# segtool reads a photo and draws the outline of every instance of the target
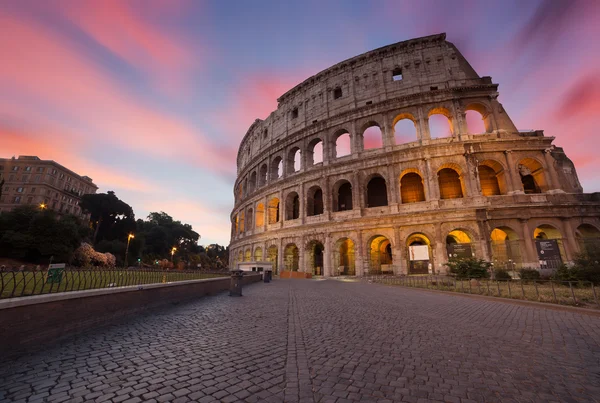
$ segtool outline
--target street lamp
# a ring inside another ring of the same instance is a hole
[[[171,251],[171,262],[173,262],[173,256],[175,252],[178,249],[175,247],[173,247]]]
[[[134,235],[130,233],[128,236],[127,241],[127,243],[125,255],[125,266],[127,269],[127,262],[128,250],[131,239],[135,238],[134,237]]]
[[[43,210],[47,208],[47,205],[45,203],[41,203],[39,206],[41,210]]]

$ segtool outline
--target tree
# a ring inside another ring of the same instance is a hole
[[[133,210],[129,205],[118,198],[112,190],[105,193],[83,195],[80,204],[83,211],[90,214],[91,226],[94,230],[93,241],[93,245],[102,240],[126,239],[128,233],[135,230],[135,220]]]
[[[484,260],[470,257],[472,258],[452,258],[445,264],[449,269],[450,273],[454,274],[459,279],[482,278],[488,278],[490,274],[489,271],[491,263]]]

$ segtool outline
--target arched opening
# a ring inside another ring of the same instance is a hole
[[[482,196],[491,196],[505,194],[507,189],[504,170],[502,165],[496,161],[490,160],[485,160],[478,165],[478,173]]]
[[[314,186],[308,189],[307,196],[307,216],[312,216],[319,215],[323,214],[324,209],[323,198],[323,193],[320,187]]]
[[[260,168],[259,173],[259,177],[258,179],[260,188],[261,187],[265,185],[266,185],[267,181],[268,169],[266,164],[263,164]]]
[[[271,165],[271,169],[270,174],[271,180],[276,180],[282,177],[283,175],[283,161],[281,157],[278,156],[272,160]]]
[[[250,176],[248,184],[248,192],[249,194],[253,192],[256,188],[257,179],[257,175],[256,171],[253,171]]]
[[[296,192],[291,192],[287,195],[285,208],[286,210],[286,214],[285,219],[290,220],[299,219],[300,204],[299,197]]]
[[[250,249],[246,249],[245,252],[244,257],[244,261],[246,262],[250,262],[252,259],[252,251]]]
[[[345,211],[353,209],[352,186],[346,179],[341,181],[337,182],[333,189],[333,211]]]
[[[240,234],[245,232],[245,220],[244,213],[242,210],[239,214],[239,232]]]
[[[588,224],[582,224],[578,226],[575,234],[577,242],[579,246],[579,251],[582,253],[593,254],[597,254],[600,249],[600,232],[597,228],[592,225]]]
[[[280,202],[278,198],[273,198],[269,200],[268,207],[268,223],[270,224],[274,224],[280,221]]]
[[[440,192],[440,199],[450,199],[461,198],[463,197],[462,184],[461,179],[459,175],[454,169],[450,168],[442,168],[438,173],[438,181]]]
[[[287,167],[287,172],[289,173],[293,173],[298,172],[301,168],[301,150],[297,147],[295,147],[290,150],[288,154]]]
[[[246,226],[249,231],[251,231],[253,228],[253,219],[254,213],[252,208],[250,208],[247,210],[246,219]]]
[[[518,168],[523,188],[524,193],[531,194],[541,193],[547,189],[547,185],[542,165],[536,160],[532,158],[527,158],[520,161]]]
[[[351,138],[350,134],[346,131],[340,131],[335,137],[335,158],[343,157],[351,154]]]
[[[394,134],[396,145],[408,143],[413,142],[418,140],[417,135],[416,121],[412,115],[408,114],[401,114],[395,118],[394,128],[395,136]]]
[[[308,145],[307,154],[307,163],[312,166],[313,165],[318,164],[323,162],[323,143],[320,138],[316,138],[311,141]]]
[[[289,244],[285,247],[284,254],[284,266],[286,271],[299,271],[299,251],[296,245],[292,243],[293,244]]]
[[[543,224],[534,229],[533,235],[539,260],[541,269],[556,269],[561,266],[563,262],[567,260],[563,244],[562,235],[558,229],[551,225]]]
[[[308,268],[311,273],[316,276],[320,276],[324,274],[323,270],[324,264],[324,247],[322,243],[318,241],[314,240],[309,242],[306,249],[306,260]]]
[[[367,187],[367,207],[375,207],[386,206],[388,205],[387,192],[387,187],[386,182],[384,178],[380,176],[375,176],[368,182]]]
[[[258,203],[256,207],[256,228],[260,228],[264,226],[264,222],[265,208],[263,203]]]
[[[236,193],[237,199],[237,200],[241,200],[243,197],[243,184],[239,182]]]
[[[450,232],[446,237],[446,245],[447,253],[449,258],[462,259],[474,257],[475,255],[474,245],[473,245],[471,236],[466,232],[462,230],[457,229]]]
[[[475,110],[466,110],[466,120],[467,130],[469,134],[483,134],[487,132],[482,114]]]
[[[234,217],[233,221],[234,229],[234,234],[236,234],[236,236],[239,232],[239,216],[236,214]]]
[[[451,114],[447,109],[443,108],[433,108],[429,113],[428,123],[430,135],[431,139],[440,138],[452,137],[453,133],[452,129]]]
[[[509,227],[503,226],[501,227],[497,227],[492,230],[490,236],[490,243],[492,254],[492,263],[494,264],[494,268],[513,270],[522,264],[522,258],[519,237],[515,231]]]
[[[401,197],[401,201],[403,204],[408,203],[412,203],[425,201],[425,195],[423,181],[422,177],[417,173],[413,172],[409,172],[402,176],[400,181]]]
[[[393,273],[393,270],[392,263],[393,265],[391,242],[384,236],[379,235],[372,238],[368,246],[369,254],[369,274],[389,274]]]
[[[277,246],[273,245],[271,245],[267,250],[267,261],[271,262],[273,265],[273,273],[274,275],[278,274],[278,251]]]
[[[347,238],[342,238],[336,242],[335,246],[334,257],[334,267],[335,275],[356,275],[355,266],[355,248],[354,243],[351,239]]]
[[[238,253],[237,258],[237,262],[240,263],[244,261],[243,251],[241,249]]]
[[[363,142],[363,149],[366,150],[379,148],[383,148],[383,134],[378,124],[374,122],[369,122],[362,134]]]
[[[407,251],[408,274],[426,274],[433,273],[433,264],[430,241],[424,234],[416,233],[409,236],[406,241]]]
[[[261,248],[259,247],[257,247],[254,252],[254,261],[259,262],[261,262],[263,258],[263,253]]]

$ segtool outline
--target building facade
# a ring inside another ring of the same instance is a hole
[[[544,131],[518,131],[499,100],[498,86],[488,77],[480,77],[452,43],[440,34],[397,43],[351,58],[312,76],[278,98],[278,108],[264,120],[257,119],[247,131],[238,151],[229,263],[271,260],[279,270],[305,271],[318,275],[362,275],[369,273],[415,274],[444,272],[448,258],[474,256],[491,261],[498,267],[515,268],[524,267],[549,268],[571,260],[579,252],[600,238],[600,193],[584,194],[572,162]],[[483,123],[480,131],[470,130],[466,115],[475,113]],[[447,134],[433,134],[431,121],[442,119],[447,125]]]
[[[65,167],[51,160],[42,160],[36,156],[20,156],[16,158],[0,158],[0,175],[5,181],[0,198],[0,213],[9,211],[18,206],[27,204],[54,210],[59,213],[73,214],[82,218],[86,216],[79,205],[82,195],[95,193],[98,188],[89,177],[79,175]]]

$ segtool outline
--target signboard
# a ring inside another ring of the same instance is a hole
[[[48,269],[46,283],[60,283],[62,280],[64,270],[66,266],[63,262],[59,264],[50,264]]]
[[[428,245],[411,245],[413,246],[409,246],[409,260],[412,261],[428,261],[429,259],[429,249]]]
[[[472,247],[470,243],[457,243],[455,244],[447,244],[447,250],[449,258],[458,258],[460,259],[465,258],[469,258],[473,257]]]
[[[557,240],[553,239],[536,239],[535,242],[539,260],[544,262],[549,260],[556,261],[562,261],[559,246]]]

